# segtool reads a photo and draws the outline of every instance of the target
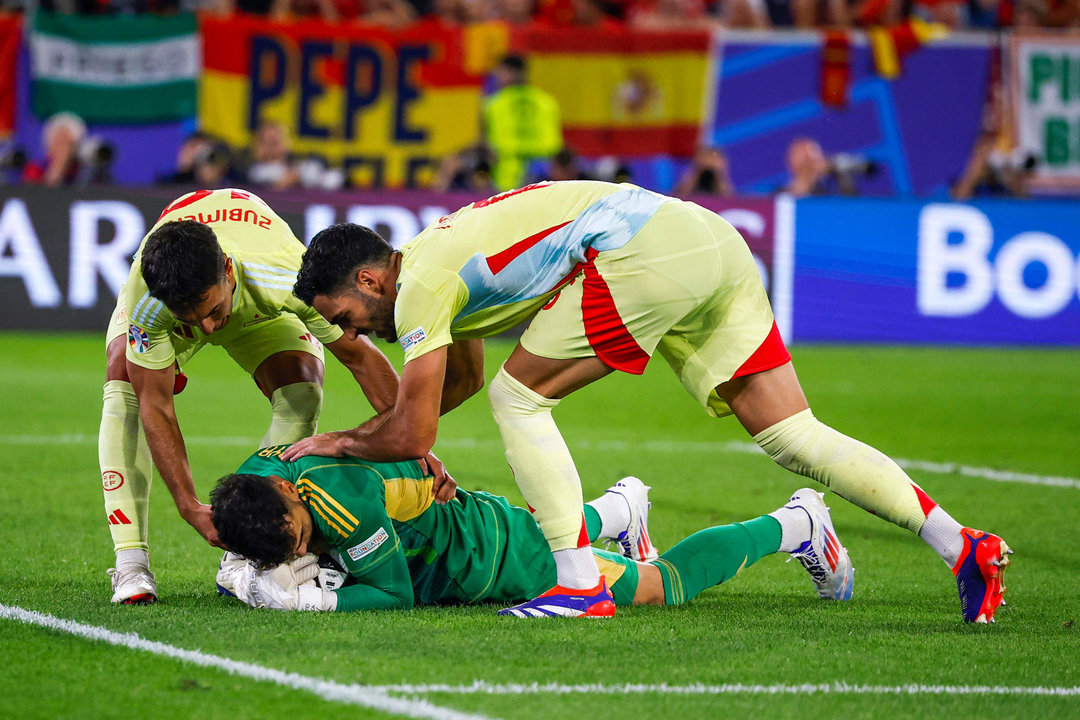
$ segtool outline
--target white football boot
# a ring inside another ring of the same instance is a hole
[[[798,559],[810,575],[821,599],[850,600],[853,592],[853,568],[846,550],[840,543],[836,535],[828,509],[824,502],[824,495],[808,487],[795,492],[784,507],[792,509],[800,509],[806,512],[810,521],[810,537],[791,553],[791,558]]]
[[[651,507],[648,497],[651,487],[646,485],[637,477],[629,476],[619,481],[605,491],[623,497],[629,506],[630,520],[626,530],[619,534],[615,541],[620,545],[622,555],[635,561],[644,562],[655,560],[658,556],[658,552],[651,542],[647,528],[648,514]]]
[[[144,565],[120,569],[110,568],[107,573],[111,576],[111,582],[113,591],[112,602],[133,605],[142,605],[155,603],[157,599],[156,579],[150,569]]]

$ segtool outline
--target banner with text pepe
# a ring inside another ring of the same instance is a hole
[[[1018,33],[1011,37],[1013,80],[1012,95],[1017,121],[1017,145],[1037,161],[1033,186],[1045,190],[1080,190],[1080,34],[1030,34]]]
[[[425,22],[394,33],[371,25],[329,25],[319,22],[275,23],[253,17],[222,19],[207,17],[202,22],[204,45],[204,74],[200,95],[200,126],[238,147],[247,146],[260,122],[280,122],[294,140],[294,152],[318,155],[344,167],[354,184],[400,186],[428,175],[440,158],[477,141],[483,65],[471,50],[470,31]]]

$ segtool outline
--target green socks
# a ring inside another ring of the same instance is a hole
[[[665,605],[683,605],[705,589],[725,582],[762,557],[777,552],[781,541],[781,528],[776,519],[766,515],[749,521],[710,528],[695,533],[677,544],[651,563],[660,570],[664,586]],[[586,519],[591,537],[592,526],[589,522],[589,508],[586,508]]]

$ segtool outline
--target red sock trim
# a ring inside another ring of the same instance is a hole
[[[577,543],[577,548],[586,547],[590,545],[585,518],[582,512],[581,527]]]
[[[922,511],[926,517],[935,506],[938,504],[933,500],[918,486],[912,483],[912,487],[919,501]]]

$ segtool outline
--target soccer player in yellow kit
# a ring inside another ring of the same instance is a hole
[[[739,234],[720,217],[696,205],[627,185],[580,181],[531,185],[473,204],[435,222],[397,253],[366,227],[342,225],[322,231],[305,254],[295,294],[351,336],[372,332],[405,348],[405,364],[393,412],[352,430],[316,436],[297,443],[281,456],[287,460],[310,454],[348,455],[386,462],[427,452],[435,442],[439,414],[456,406],[482,383],[482,339],[529,320],[529,327],[490,385],[489,398],[515,478],[555,556],[558,586],[518,609],[562,604],[567,616],[597,615],[611,597],[589,551],[583,525],[580,480],[550,412],[563,397],[615,370],[640,374],[654,352],[659,351],[691,394],[715,417],[734,414],[760,447],[780,466],[819,481],[850,502],[921,536],[954,571],[965,621],[988,622],[1002,601],[1001,573],[1010,551],[1000,537],[961,526],[885,455],[824,425],[812,414],[778,330],[750,251]]]
[[[99,458],[107,516],[118,561],[112,575],[113,602],[140,604],[157,600],[156,582],[148,563],[148,501],[153,462],[157,466],[181,514],[210,544],[218,544],[208,508],[196,495],[182,437],[175,414],[173,397],[187,381],[179,369],[206,344],[221,346],[252,377],[270,401],[273,415],[262,445],[294,442],[315,432],[322,401],[323,344],[350,369],[377,413],[394,403],[398,377],[384,356],[364,337],[346,336],[291,294],[303,247],[282,219],[259,198],[242,190],[199,191],[183,196],[168,206],[138,249],[107,331],[107,374],[99,439]]]

